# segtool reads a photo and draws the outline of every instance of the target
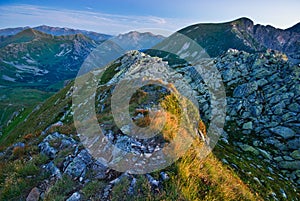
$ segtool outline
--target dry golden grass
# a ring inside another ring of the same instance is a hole
[[[202,142],[196,140],[188,152],[178,161],[171,168],[172,171],[170,172],[171,177],[169,189],[175,191],[183,196],[185,200],[262,200],[261,198],[251,192],[248,186],[241,181],[235,174],[234,172],[222,164],[212,153],[202,160],[199,157],[199,151],[201,146],[204,146]]]
[[[14,147],[12,153],[14,158],[20,158],[24,156],[25,154],[25,148],[24,147],[20,147],[16,146],[18,147]]]

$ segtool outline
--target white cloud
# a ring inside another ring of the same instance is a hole
[[[37,26],[43,24],[54,26],[70,27],[73,28],[91,30],[104,33],[113,34],[123,33],[130,30],[149,29],[163,29],[172,31],[176,31],[180,27],[186,26],[190,23],[186,20],[184,20],[169,18],[164,18],[153,16],[129,16],[96,12],[87,8],[84,10],[59,9],[32,5],[9,5],[9,6],[0,6],[0,19],[1,17],[0,25],[2,28],[6,27],[27,26]]]

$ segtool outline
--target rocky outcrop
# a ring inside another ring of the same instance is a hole
[[[227,143],[231,142],[237,147],[244,152],[260,158],[268,163],[272,166],[279,169],[291,180],[300,185],[300,178],[296,175],[300,168],[299,164],[300,136],[300,86],[300,67],[289,62],[285,54],[273,50],[269,50],[263,53],[250,54],[246,52],[233,49],[229,49],[226,53],[214,59],[214,63],[220,72],[225,86],[227,103],[226,112],[225,134],[221,138],[223,142]],[[196,92],[196,96],[199,103],[201,119],[208,124],[211,118],[211,99],[207,85],[203,80],[201,76],[195,69],[200,67],[188,66],[177,68],[177,71],[183,74],[185,78]]]
[[[285,55],[275,51],[267,51],[266,53],[252,54],[231,49],[225,54],[215,59],[216,65],[220,72],[225,83],[227,99],[227,113],[225,129],[229,136],[227,139],[235,144],[242,150],[257,156],[271,165],[282,170],[282,172],[300,186],[300,177],[296,176],[300,168],[299,152],[300,148],[300,112],[299,108],[300,100],[300,68],[296,65],[289,63],[286,59]],[[209,119],[209,115],[203,114],[204,119]],[[208,104],[203,99],[203,105]]]

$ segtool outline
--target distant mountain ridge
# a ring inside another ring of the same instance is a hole
[[[127,50],[138,50],[147,49],[151,48],[162,41],[165,37],[161,35],[154,35],[153,33],[149,32],[142,33],[135,31],[131,31],[129,32],[124,34],[120,34],[112,39],[112,40],[124,49]]]
[[[213,23],[195,24],[179,30],[179,32],[193,39],[203,47],[211,57],[215,57],[225,52],[230,48],[241,50],[251,53],[256,52],[261,52],[267,49],[272,49],[280,51],[287,54],[292,60],[300,60],[300,23],[299,23],[288,29],[278,29],[269,25],[265,26],[260,24],[254,25],[253,21],[247,18],[241,18],[230,22],[222,23]]]
[[[60,81],[72,78],[77,75],[77,71],[85,58],[91,52],[93,48],[97,46],[97,43],[84,35],[80,34],[61,36],[55,36],[32,29],[27,29],[15,35],[9,37],[0,43],[0,58],[2,73],[2,79],[4,75],[11,77],[15,82],[34,83],[35,86],[38,83],[52,83],[56,81]]]
[[[32,27],[33,28],[32,29],[56,36],[71,35],[78,34],[82,34],[96,41],[103,41],[108,39],[112,37],[112,35],[94,32],[92,31],[81,30],[77,29],[65,28],[57,27],[53,27],[45,25],[40,25],[42,26]],[[0,30],[0,36],[6,36],[14,35],[21,32],[22,31],[31,28],[31,27],[27,26],[25,27],[9,28]]]
[[[1,133],[1,125],[3,125],[13,116],[12,114],[21,109],[33,105],[49,96],[49,91],[52,92],[61,89],[65,80],[73,79],[77,74],[82,64],[88,55],[96,48],[105,41],[109,35],[106,35],[62,28],[53,28],[45,26],[34,28],[26,28],[7,29],[6,34],[17,33],[13,35],[4,35],[5,31],[0,30],[0,59],[0,98],[1,102],[0,109],[0,130]],[[132,49],[140,49],[149,48],[163,40],[163,36],[157,36],[150,33],[142,33],[135,32],[131,33],[119,35],[123,38],[120,40],[118,36],[111,40],[117,44],[113,45],[107,40],[107,48],[119,50],[122,47],[122,52]],[[34,100],[22,97],[29,90]],[[92,38],[96,36],[97,41]],[[92,37],[86,33],[92,34]]]

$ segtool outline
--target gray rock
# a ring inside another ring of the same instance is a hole
[[[159,181],[153,178],[150,174],[146,174],[146,176],[150,184],[154,187],[158,187],[160,183]]]
[[[248,123],[244,123],[242,128],[246,130],[252,130],[253,128],[253,123],[251,122],[246,122]]]
[[[263,107],[260,105],[256,106],[253,106],[249,108],[250,114],[255,117],[257,117],[261,115],[262,109]]]
[[[294,159],[292,157],[288,156],[283,156],[283,159],[287,161],[294,161]]]
[[[67,147],[71,147],[77,144],[77,143],[74,139],[70,138],[65,138],[67,139],[62,139],[61,142],[60,149],[63,149]]]
[[[96,173],[95,178],[96,179],[102,179],[106,178],[107,174],[106,176],[106,173],[108,169],[108,167],[107,167],[100,162],[101,161],[96,161],[92,166],[92,170]]]
[[[25,144],[22,142],[18,142],[14,144],[13,147],[14,148],[18,147],[23,148],[25,147]]]
[[[71,176],[75,177],[79,177],[85,174],[87,166],[80,158],[76,157],[75,157],[73,161],[68,165],[64,172],[65,173]]]
[[[297,134],[291,129],[286,127],[280,126],[273,128],[270,129],[271,133],[272,132],[284,138],[284,139],[288,139],[293,137]]]
[[[261,79],[257,81],[257,85],[261,87],[266,85],[268,82],[267,80],[263,78],[264,79]]]
[[[300,160],[296,160],[298,161],[282,161],[278,164],[279,168],[289,170],[298,170],[300,167]]]
[[[61,178],[62,176],[60,170],[56,167],[52,161],[50,162],[46,165],[45,166],[46,171],[47,171],[53,176],[58,177],[56,178]]]
[[[243,151],[253,153],[255,155],[259,155],[259,151],[253,147],[249,145],[245,144],[240,144],[238,145]]]
[[[48,135],[43,141],[47,141],[47,142],[59,139],[62,139],[64,136],[61,134],[57,132],[55,132],[53,133]]]
[[[300,150],[296,150],[294,151],[290,154],[292,158],[300,160]]]
[[[297,119],[297,113],[292,112],[289,112],[285,113],[282,117],[283,122],[290,122],[297,121],[298,117]]]
[[[134,195],[135,191],[136,182],[137,182],[136,178],[133,177],[129,187],[128,190],[128,194],[130,195]]]
[[[26,199],[26,201],[38,201],[40,197],[40,192],[38,188],[36,187],[34,187],[30,192]]]
[[[300,105],[297,103],[293,103],[289,105],[288,108],[290,111],[298,113],[300,112]]]
[[[258,148],[258,150],[263,157],[269,160],[273,159],[272,158],[271,154],[264,150]]]
[[[282,193],[283,198],[287,199],[287,196],[284,190],[282,189],[280,189],[281,195]]]
[[[93,161],[92,162],[92,157],[86,149],[84,149],[76,156],[79,158],[86,164],[88,165],[92,163]]]
[[[44,141],[42,142],[38,145],[38,146],[40,150],[41,153],[53,159],[54,158],[56,157],[56,153],[58,152],[56,149],[51,146],[50,146],[49,142],[45,141]]]
[[[256,177],[252,178],[260,185],[262,185],[261,181]]]
[[[246,97],[257,90],[258,86],[256,82],[252,82],[250,83],[246,83],[238,86],[234,89],[233,93],[233,97],[239,98]]]
[[[164,181],[169,180],[169,176],[164,172],[160,172],[160,177],[161,175],[162,181]]]
[[[300,138],[299,137],[288,141],[287,144],[288,148],[294,150],[299,149],[300,147]]]
[[[283,158],[280,156],[276,157],[273,159],[277,162],[283,161]]]
[[[81,198],[81,196],[79,192],[76,192],[72,194],[66,201],[79,201]]]
[[[87,166],[91,164],[92,162],[92,158],[88,151],[84,149],[74,158],[72,162],[69,163],[64,172],[65,173],[71,176],[76,177],[80,177],[80,176],[84,177],[87,169]]]

